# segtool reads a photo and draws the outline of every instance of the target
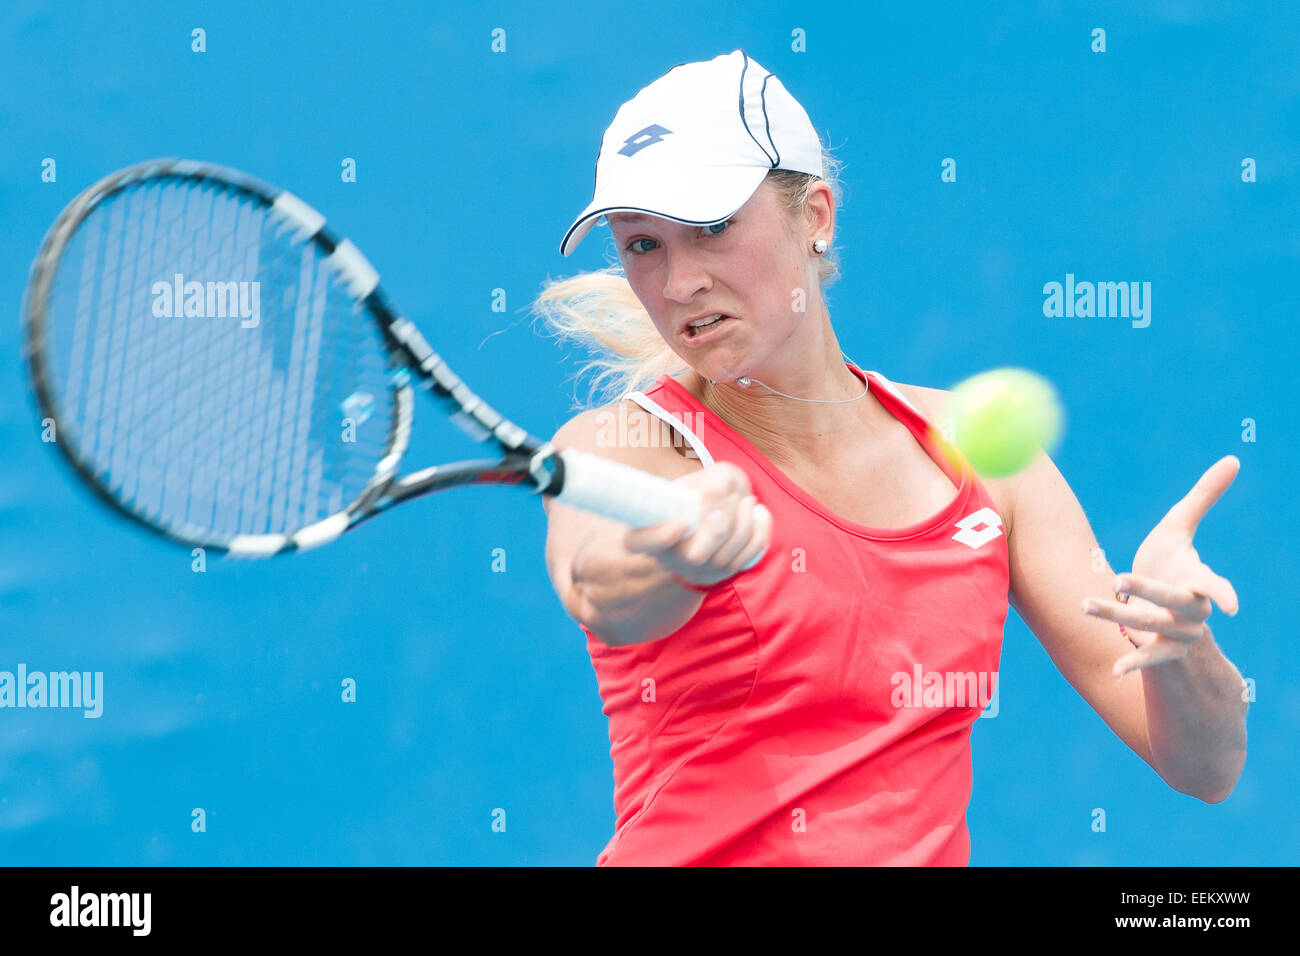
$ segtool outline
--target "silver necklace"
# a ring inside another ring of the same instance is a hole
[[[736,380],[736,384],[743,388],[748,388],[751,384],[756,383],[774,393],[793,400],[812,403],[829,404],[844,404],[858,401],[867,395],[869,390],[869,383],[864,380],[864,391],[859,395],[849,399],[839,400],[821,400],[801,398],[789,395],[773,388],[760,380],[745,376],[741,376]],[[841,353],[848,363],[858,367],[856,363]],[[717,386],[715,380],[708,380],[711,386]]]

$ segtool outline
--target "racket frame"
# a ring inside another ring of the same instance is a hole
[[[39,412],[55,422],[55,443],[81,479],[114,511],[173,541],[244,557],[261,557],[318,547],[333,540],[350,528],[401,501],[444,488],[475,483],[527,485],[533,493],[558,494],[564,485],[564,459],[552,446],[505,418],[474,393],[433,349],[415,325],[399,313],[380,286],[378,273],[356,246],[328,229],[324,215],[288,191],[279,189],[241,171],[195,160],[164,158],[137,163],[108,175],[83,191],[62,210],[46,234],[31,269],[23,303],[24,351]],[[389,353],[394,410],[383,455],[359,495],[343,510],[289,533],[215,535],[195,525],[161,523],[124,501],[104,485],[67,424],[61,421],[45,351],[45,310],[62,255],[81,223],[104,201],[129,187],[167,178],[216,183],[253,198],[295,230],[297,240],[316,243],[347,286],[357,310],[364,310],[380,329]],[[407,449],[415,410],[411,372],[456,424],[478,441],[492,440],[505,451],[501,459],[477,459],[429,467],[398,478],[398,468]]]

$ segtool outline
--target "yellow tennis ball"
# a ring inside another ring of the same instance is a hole
[[[963,381],[953,388],[945,409],[945,417],[952,426],[953,442],[981,477],[1002,478],[1015,473],[1031,464],[1040,448],[1050,453],[1058,442],[1063,424],[1064,412],[1055,388],[1041,376],[1023,368],[1001,368],[979,374]]]

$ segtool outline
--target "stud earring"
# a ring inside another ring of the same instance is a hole
[[[813,249],[816,254],[821,255],[826,251],[828,245],[825,239],[819,238],[813,242]]]

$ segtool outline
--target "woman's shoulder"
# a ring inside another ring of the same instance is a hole
[[[561,426],[550,439],[556,448],[575,448],[667,477],[678,477],[700,467],[699,460],[683,456],[684,441],[674,440],[661,421],[630,398],[625,398],[607,404],[580,410]]]
[[[892,383],[917,409],[928,424],[943,436],[948,435],[947,426],[944,421],[944,407],[951,394],[951,390],[924,386]],[[981,476],[979,480],[994,500],[998,511],[1005,523],[1009,534],[1014,515],[1014,506],[1018,480],[1025,473],[1021,472],[1000,479]]]
[[[942,415],[944,406],[951,392],[945,389],[898,382],[889,379],[885,380],[911,404],[931,426],[940,427],[939,417]]]
[[[951,392],[945,389],[910,384],[892,383],[917,407],[928,420],[938,413]]]

